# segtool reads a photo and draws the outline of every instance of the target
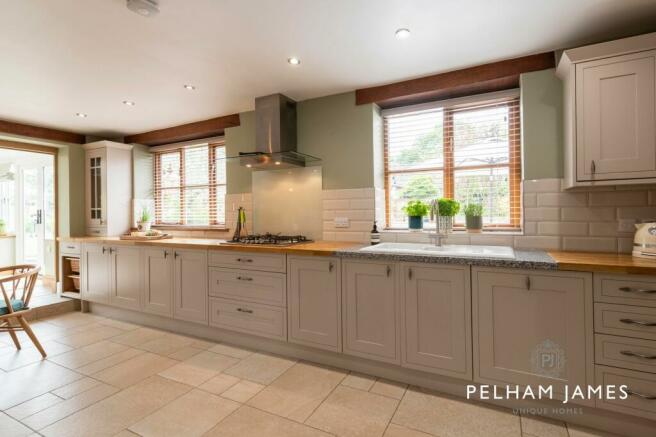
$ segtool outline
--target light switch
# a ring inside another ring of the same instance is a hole
[[[349,219],[346,217],[335,217],[334,220],[334,227],[337,228],[349,228],[350,226]]]

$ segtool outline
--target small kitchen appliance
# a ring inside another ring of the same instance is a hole
[[[261,245],[289,246],[295,244],[311,242],[311,240],[302,235],[285,235],[267,233],[263,234],[259,234],[243,235],[238,238],[235,238],[225,243],[230,244]]]
[[[632,254],[635,257],[656,259],[656,221],[649,221],[636,224],[636,231],[634,237],[633,251]]]

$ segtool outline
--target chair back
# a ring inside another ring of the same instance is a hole
[[[11,308],[11,299],[19,299],[23,301],[23,305],[26,309],[32,296],[33,290],[37,280],[40,269],[39,265],[29,264],[16,265],[5,267],[0,267],[0,290],[2,294],[1,298],[3,298],[8,308]]]

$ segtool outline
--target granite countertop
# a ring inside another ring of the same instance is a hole
[[[356,247],[340,249],[335,251],[335,255],[345,258],[357,259],[382,260],[412,262],[446,264],[470,265],[488,267],[515,268],[549,270],[557,270],[559,267],[557,262],[546,252],[542,250],[514,250],[515,255],[515,259],[501,259],[491,258],[455,256],[384,253],[363,252],[358,250],[363,246],[361,245]]]

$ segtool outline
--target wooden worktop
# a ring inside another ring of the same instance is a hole
[[[213,239],[191,238],[176,238],[157,240],[148,240],[144,241],[134,240],[122,240],[118,237],[72,237],[60,238],[59,241],[96,243],[101,244],[110,244],[150,246],[195,249],[213,249],[247,251],[266,253],[280,253],[310,255],[330,256],[334,254],[336,250],[361,246],[359,244],[351,242],[323,241],[317,241],[305,243],[301,243],[288,246],[227,244],[225,240]]]
[[[549,251],[548,254],[557,262],[559,270],[617,273],[626,274],[643,274],[656,275],[656,260],[647,259],[634,257],[629,254],[600,253],[588,252]]]

